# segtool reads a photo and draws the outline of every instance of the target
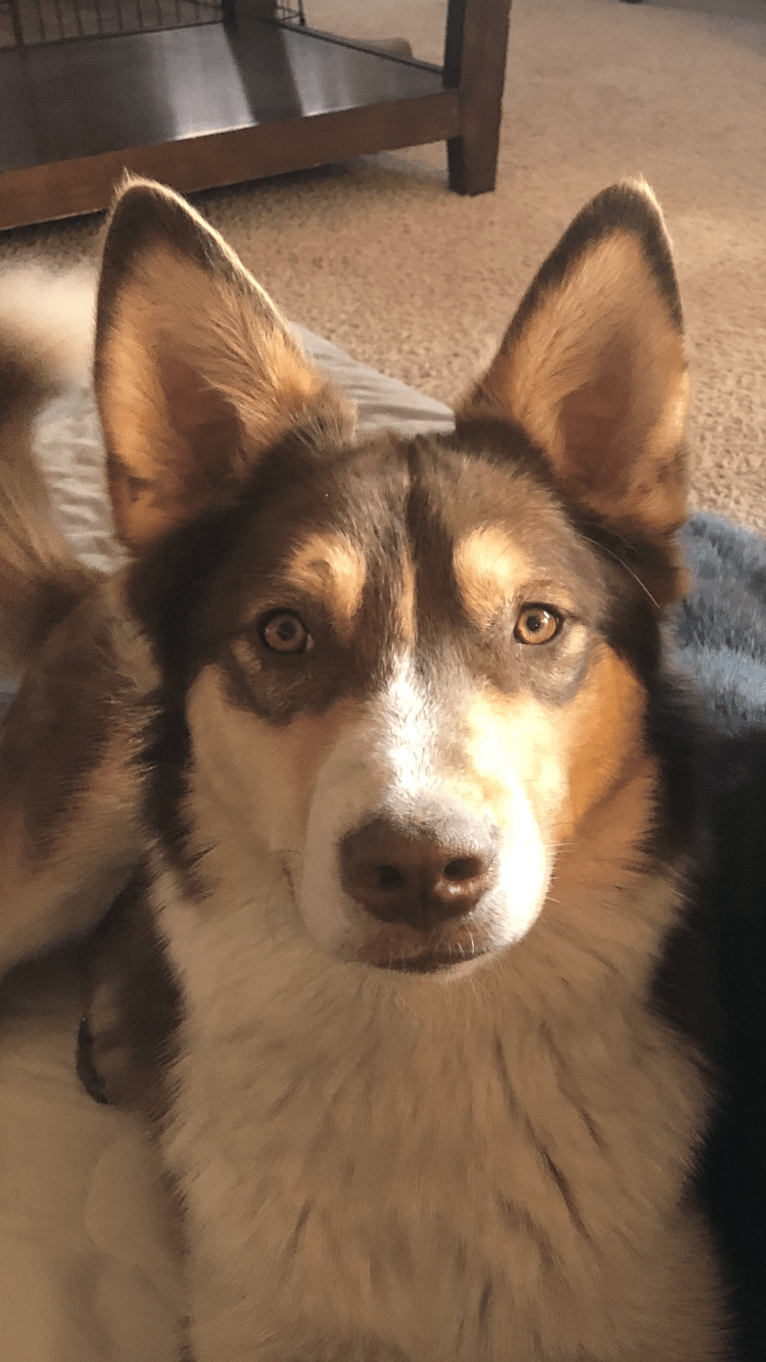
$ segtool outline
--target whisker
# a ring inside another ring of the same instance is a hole
[[[612,526],[610,526],[609,530],[611,537],[618,541],[628,550],[632,550],[633,546],[629,540]],[[581,526],[586,528],[589,526],[595,529],[603,529],[602,523],[596,520],[589,519],[585,519],[580,522]],[[588,542],[595,542],[592,539]]]
[[[658,612],[660,608],[658,603],[646,585],[619,555],[611,550],[607,546],[584,535],[583,537],[595,547],[609,554],[633,579],[638,584],[648,597]]]

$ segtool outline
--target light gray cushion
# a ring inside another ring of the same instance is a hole
[[[104,476],[103,453],[98,417],[90,390],[80,389],[68,392],[47,407],[39,421],[37,447],[46,471],[63,529],[78,555],[91,566],[104,566],[115,560],[115,550]],[[354,360],[331,343],[300,327],[294,328],[317,366],[348,392],[358,408],[358,435],[382,428],[392,428],[409,437],[430,430],[450,430],[454,424],[450,408]]]

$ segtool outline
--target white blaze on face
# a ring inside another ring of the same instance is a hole
[[[441,701],[405,654],[382,693],[367,705],[356,723],[344,731],[319,770],[309,816],[298,890],[299,908],[312,935],[327,951],[340,951],[351,935],[358,938],[363,912],[342,890],[338,849],[344,837],[376,817],[387,816],[399,821],[430,822],[442,812],[455,816],[463,811],[472,823],[478,818],[497,828],[499,835],[494,882],[471,916],[490,947],[500,947],[519,939],[532,925],[542,905],[552,868],[541,830],[512,760],[505,763],[499,778],[497,761],[485,739],[477,745],[469,719],[470,695],[465,695],[466,714]],[[464,739],[456,730],[465,726]]]

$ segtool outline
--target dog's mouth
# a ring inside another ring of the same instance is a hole
[[[382,959],[372,962],[379,968],[407,973],[422,974],[445,972],[476,960],[489,953],[489,949],[478,949],[469,953],[452,951],[426,952],[413,956],[394,959]]]
[[[470,966],[497,953],[497,944],[490,933],[475,922],[460,921],[425,934],[407,925],[381,923],[360,912],[360,920],[350,924],[340,940],[330,945],[328,953],[344,962],[371,967],[376,970],[422,976],[445,975]],[[297,910],[301,911],[295,888],[295,871],[288,856],[283,857],[283,870]],[[318,942],[327,951],[327,943]]]

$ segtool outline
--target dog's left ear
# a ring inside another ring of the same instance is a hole
[[[353,412],[337,392],[314,371],[277,308],[218,235],[193,208],[171,190],[149,181],[128,180],[115,201],[106,236],[99,294],[95,360],[95,386],[107,448],[109,486],[117,531],[124,544],[138,552],[177,526],[228,502],[252,471],[260,456],[291,426],[309,426],[315,434],[343,441],[352,432]]]
[[[559,480],[572,498],[626,532],[651,541],[668,541],[685,518],[685,468],[683,430],[688,404],[688,381],[680,303],[669,242],[657,202],[645,185],[625,181],[604,191],[580,212],[541,269],[523,299],[489,371],[457,411],[457,423],[499,409],[519,423],[546,454]]]

